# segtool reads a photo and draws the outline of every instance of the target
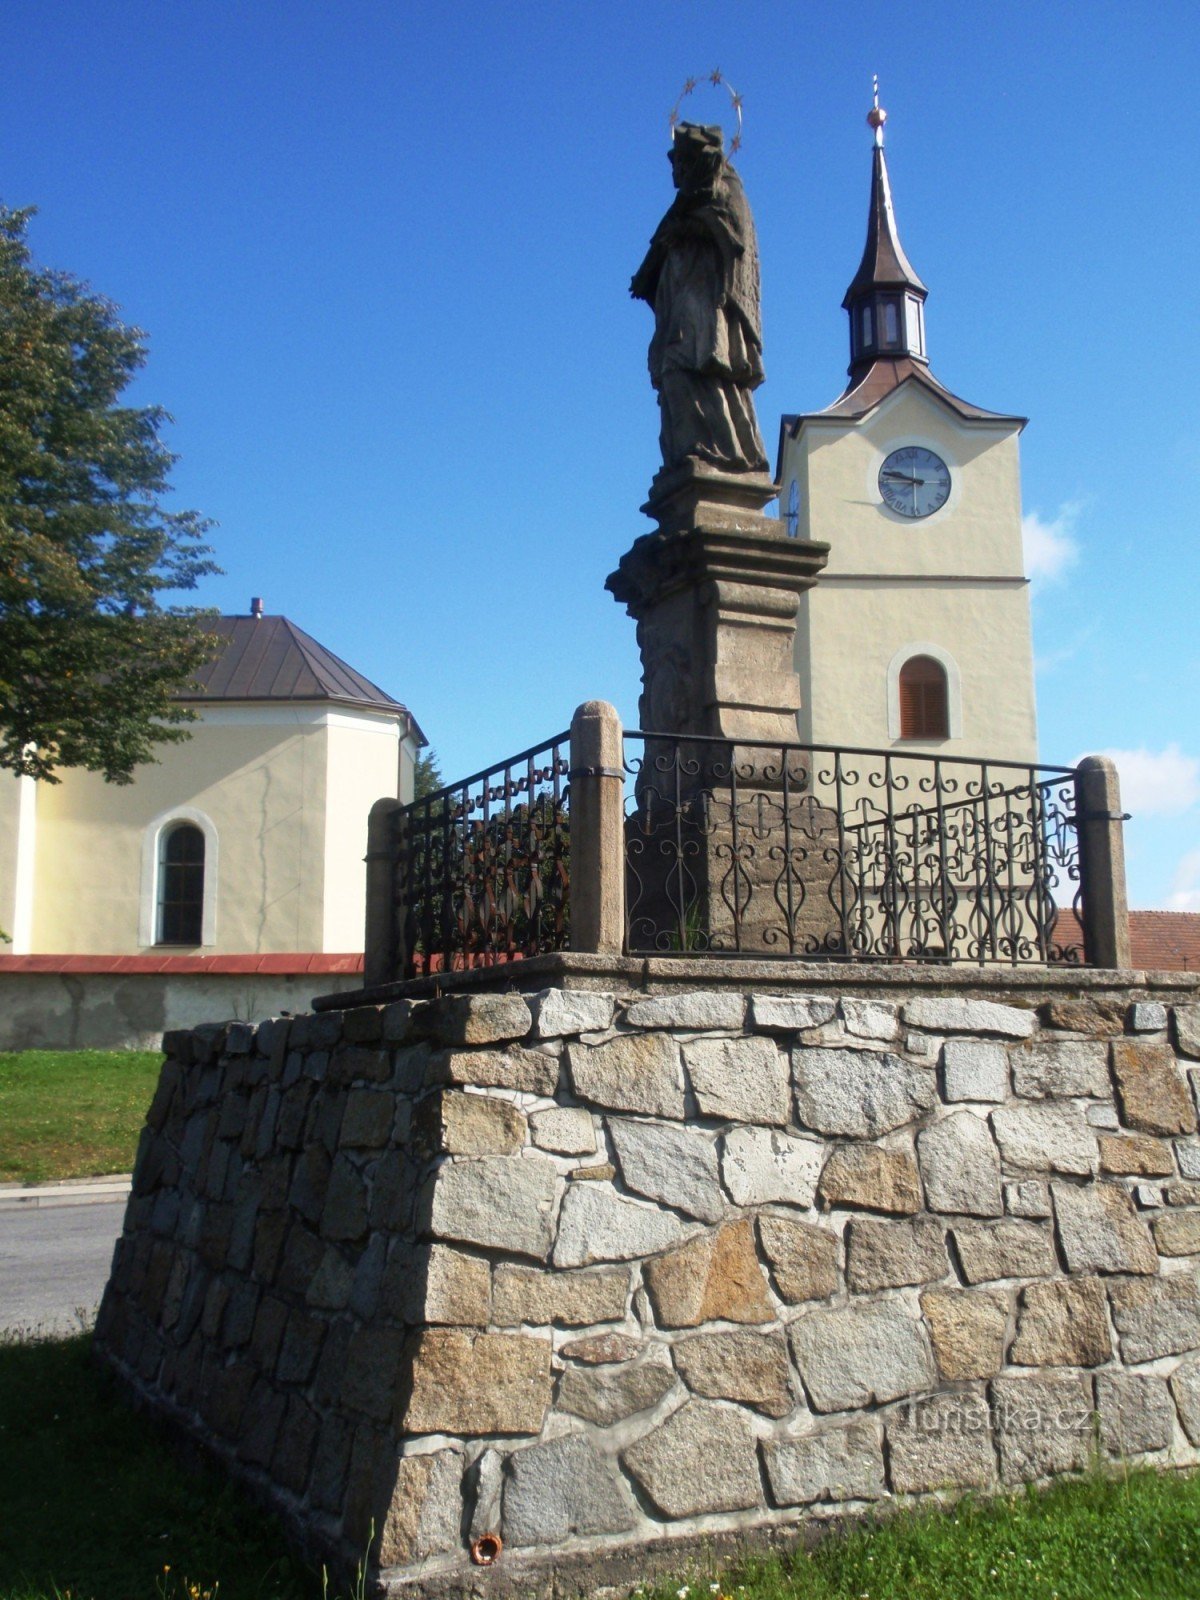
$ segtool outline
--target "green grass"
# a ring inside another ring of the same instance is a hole
[[[717,1593],[733,1600],[1194,1600],[1200,1593],[1200,1474],[1134,1472],[1092,1476],[989,1501],[963,1501],[951,1510],[906,1511],[820,1542],[812,1552],[758,1562],[721,1574],[714,1588],[708,1576],[644,1587],[643,1600],[675,1600],[686,1585],[686,1600],[712,1600]]]
[[[80,1050],[0,1053],[0,1182],[39,1182],[130,1171],[141,1129],[158,1077],[163,1057],[156,1052]]]
[[[183,1466],[157,1427],[132,1411],[92,1362],[88,1335],[67,1340],[0,1344],[0,1600],[55,1600],[69,1591],[73,1600],[187,1600],[216,1588],[216,1600],[320,1600],[321,1580],[288,1557],[281,1527],[214,1471]]]

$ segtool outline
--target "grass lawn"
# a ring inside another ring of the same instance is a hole
[[[0,1600],[102,1600],[321,1600],[321,1579],[288,1558],[281,1528],[214,1472],[182,1466],[154,1424],[128,1410],[89,1359],[87,1336],[66,1341],[0,1345]],[[1091,1478],[989,1502],[963,1502],[949,1513],[902,1513],[876,1526],[825,1539],[812,1554],[758,1563],[724,1574],[716,1585],[688,1575],[642,1591],[649,1600],[711,1600],[715,1592],[736,1600],[1084,1600],[1193,1600],[1200,1592],[1200,1475],[1134,1473]]]
[[[156,1052],[79,1050],[0,1053],[0,1182],[39,1182],[130,1171],[141,1129],[158,1077],[163,1058]]]

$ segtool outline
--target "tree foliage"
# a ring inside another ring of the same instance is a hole
[[[175,458],[159,437],[168,416],[160,407],[123,407],[119,398],[146,359],[145,336],[120,321],[115,306],[72,276],[35,266],[25,236],[31,211],[0,208],[0,766],[52,781],[60,768],[82,767],[101,772],[110,782],[129,782],[137,765],[152,759],[155,744],[186,738],[190,714],[173,696],[212,652],[213,641],[196,609],[159,604],[164,591],[191,590],[214,566],[203,538],[208,524],[194,512],[166,510],[161,502]]]
[[[414,765],[414,800],[426,799],[444,786],[444,781],[435,749],[428,748],[417,755]]]

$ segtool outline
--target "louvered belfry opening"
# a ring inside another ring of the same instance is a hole
[[[911,657],[903,666],[899,678],[900,714],[900,737],[904,739],[927,739],[948,737],[948,697],[946,672],[939,662],[926,654]]]

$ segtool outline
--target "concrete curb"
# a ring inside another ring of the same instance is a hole
[[[84,1205],[111,1202],[124,1199],[131,1190],[131,1173],[73,1180],[27,1186],[0,1184],[0,1212],[33,1208]]]

